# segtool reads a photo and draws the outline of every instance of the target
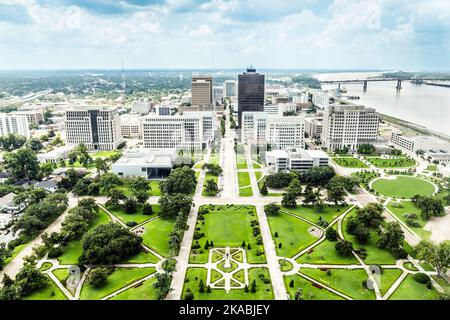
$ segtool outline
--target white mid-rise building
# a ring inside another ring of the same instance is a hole
[[[300,148],[286,148],[286,150],[280,150],[268,151],[265,156],[267,167],[268,165],[269,171],[273,172],[288,171],[305,172],[313,167],[317,167],[328,166],[329,162],[329,158],[327,154],[320,150],[307,150]]]
[[[120,115],[121,133],[123,138],[136,139],[142,139],[143,135],[142,133],[143,129],[142,122],[142,117],[139,115],[122,115],[121,117]]]
[[[26,110],[22,111],[16,111],[9,113],[12,115],[22,115],[27,117],[29,124],[38,125],[43,122],[43,114],[41,111],[37,110]]]
[[[226,97],[235,97],[237,94],[237,82],[233,80],[226,80],[223,84],[223,96]]]
[[[221,86],[213,86],[213,101],[221,103],[223,98],[223,87]]]
[[[413,136],[406,136],[400,133],[393,132],[391,136],[391,141],[394,145],[405,149],[412,152],[415,152],[419,150],[425,151],[430,150],[445,150],[450,151],[450,143],[436,137],[432,136],[425,136],[421,135]]]
[[[143,118],[143,131],[144,147],[150,149],[202,149],[213,140],[215,129],[215,117],[213,112],[189,112],[185,111],[182,115],[167,116],[151,115]]]
[[[323,125],[323,118],[315,117],[307,117],[303,120],[305,120],[305,133],[307,134],[310,139],[316,138],[320,138],[321,136]]]
[[[356,151],[361,144],[373,144],[378,141],[379,131],[379,114],[372,108],[367,108],[361,105],[345,104],[334,104],[324,109],[323,118],[323,124],[321,137],[322,145],[329,150],[333,151],[339,149],[347,148],[352,151]]]
[[[131,107],[131,112],[141,114],[148,114],[151,110],[151,106],[152,106],[151,102],[143,100],[138,100],[140,101],[136,101]]]
[[[270,114],[263,112],[242,112],[242,119],[243,126],[242,131],[242,139],[248,143],[261,144],[270,144],[275,148],[282,149],[288,147],[304,148],[304,118],[300,116],[285,116]]]
[[[3,136],[12,133],[24,136],[28,138],[30,137],[30,132],[29,128],[30,124],[28,120],[27,116],[23,115],[10,114],[0,113],[0,136]]]
[[[69,144],[66,145],[58,147],[56,147],[49,151],[44,153],[41,153],[37,154],[37,158],[40,163],[58,163],[58,161],[66,159],[71,151],[75,149],[75,145]]]
[[[66,111],[66,116],[65,125],[67,142],[73,144],[77,144],[84,143],[89,150],[111,150],[116,149],[123,139],[121,133],[120,118],[116,109],[106,106],[76,106],[71,109]]]
[[[323,109],[327,108],[329,106],[329,102],[330,98],[329,94],[323,91],[316,91],[312,93],[312,100],[313,104],[317,106],[318,108]]]

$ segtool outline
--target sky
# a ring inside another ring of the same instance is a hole
[[[99,0],[0,0],[0,69],[119,69],[123,59],[126,68],[243,68],[251,64],[258,68],[327,69],[450,70],[450,0],[280,0]]]

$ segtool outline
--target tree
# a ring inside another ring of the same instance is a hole
[[[315,166],[310,169],[306,172],[302,174],[301,179],[304,182],[312,186],[325,186],[336,174],[333,168],[328,166],[324,166],[320,167],[319,166]]]
[[[111,272],[110,268],[100,267],[96,268],[93,268],[90,272],[88,276],[87,282],[95,288],[100,288],[105,286],[107,282],[108,277],[111,273]]]
[[[339,255],[344,256],[350,256],[352,255],[353,247],[352,243],[350,241],[344,240],[342,241],[338,241],[335,246],[336,251]]]
[[[350,233],[355,236],[356,240],[360,243],[366,243],[370,238],[370,232],[368,228],[363,224],[362,223],[358,223],[355,228],[353,232],[354,233]]]
[[[300,180],[297,178],[293,178],[295,179],[292,179],[288,186],[286,190],[286,192],[290,192],[297,196],[300,196],[302,192],[302,188]]]
[[[251,288],[250,289],[251,293],[256,293],[256,287],[257,289],[256,282],[254,279],[251,284]]]
[[[190,211],[191,207],[193,204],[192,197],[184,194],[175,194],[173,195],[164,195],[159,198],[158,202],[161,206],[161,210],[160,215],[163,216],[169,216],[173,217],[177,216],[180,211],[187,215]]]
[[[17,149],[22,147],[25,143],[26,141],[26,137],[12,133],[9,134],[5,136],[0,136],[0,149],[4,151],[8,151],[9,152]]]
[[[284,207],[291,208],[295,208],[297,205],[297,197],[294,193],[290,192],[284,192],[283,195],[281,203]]]
[[[385,249],[392,253],[395,250],[403,246],[404,237],[404,233],[399,223],[397,222],[389,222],[381,235],[378,245],[382,248],[386,248]]]
[[[376,228],[382,223],[384,219],[383,214],[383,210],[384,210],[382,205],[377,203],[370,203],[364,207],[357,210],[356,215],[357,219],[367,227],[370,228]]]
[[[270,203],[264,206],[264,210],[267,216],[271,216],[278,215],[280,209],[278,205],[275,203]]]
[[[333,178],[327,185],[326,187],[327,191],[327,200],[333,202],[337,205],[340,203],[345,203],[345,195],[346,195],[344,186],[343,185],[339,183],[333,182]]]
[[[152,205],[148,203],[144,203],[142,209],[144,215],[152,215],[153,213]]]
[[[0,269],[4,264],[6,259],[10,257],[11,255],[11,251],[7,249],[7,248],[5,243],[0,243]]]
[[[139,206],[139,203],[136,198],[132,197],[127,197],[124,202],[123,206],[126,213],[131,214],[136,212]]]
[[[149,184],[149,181],[143,177],[134,177],[136,178],[132,178],[130,182],[130,186],[131,190],[135,193],[140,192],[146,192],[146,193],[151,190],[151,188]]]
[[[53,163],[49,162],[45,163],[40,165],[40,170],[43,176],[48,178],[53,172],[54,168],[54,167]]]
[[[302,300],[302,296],[303,292],[302,293],[302,288],[298,288],[295,294],[294,300]]]
[[[439,244],[435,244],[429,241],[421,241],[414,249],[416,253],[418,259],[426,261],[432,265],[441,276],[445,276],[447,270],[450,263],[450,241],[446,240]]]
[[[148,201],[149,197],[149,194],[145,191],[141,190],[137,190],[139,191],[134,192],[134,195],[136,199],[139,204],[144,204]]]
[[[107,265],[119,263],[123,260],[136,254],[141,251],[142,238],[138,236],[116,223],[109,223],[101,225],[85,234],[82,240],[82,253],[79,259],[79,264],[86,264]]]
[[[172,195],[173,194],[193,194],[195,190],[197,183],[197,179],[195,175],[195,171],[186,166],[174,169],[168,177],[160,183],[160,188],[164,193]]]
[[[207,172],[208,173],[215,176],[218,176],[222,174],[223,170],[219,165],[215,164],[211,164],[205,163],[202,167],[203,170],[204,168]]]
[[[38,138],[30,138],[26,143],[27,148],[28,148],[36,152],[37,152],[43,148],[43,146],[41,142]]]
[[[331,228],[326,229],[326,239],[333,242],[338,240],[339,236],[338,232],[333,228],[329,227]]]
[[[119,206],[121,201],[125,199],[126,199],[126,197],[123,191],[119,189],[111,189],[108,193],[107,195],[108,199],[106,203],[107,206]]]
[[[16,276],[15,281],[15,285],[20,289],[21,295],[25,296],[30,294],[35,291],[43,288],[48,285],[48,281],[46,276],[36,269],[35,265],[30,263],[26,263],[19,272]]]
[[[371,144],[361,144],[358,148],[358,153],[361,154],[368,155],[375,154],[375,147]]]
[[[153,285],[155,289],[157,289],[158,294],[158,298],[159,300],[163,300],[171,290],[172,275],[171,274],[167,272],[162,272],[164,273],[158,273],[155,275],[156,281]]]
[[[296,175],[282,172],[280,172],[267,176],[265,182],[268,187],[273,188],[278,188],[276,189],[284,188],[288,186],[292,179],[296,177]]]
[[[421,215],[424,220],[428,220],[430,218],[434,216],[443,216],[445,213],[445,211],[442,199],[436,197],[430,196],[425,196],[415,195],[412,199],[412,203],[421,210]]]
[[[101,175],[103,171],[103,173],[105,173],[107,172],[109,167],[108,166],[107,162],[103,159],[99,157],[94,160],[94,164],[99,175]]]
[[[111,172],[105,174],[100,177],[100,184],[104,191],[108,192],[114,188],[115,188],[124,184],[123,183],[121,179],[115,174]]]
[[[219,193],[219,189],[216,182],[212,179],[208,179],[205,186],[205,194],[208,196],[215,196]]]
[[[21,148],[14,152],[5,154],[4,160],[6,164],[5,166],[10,173],[14,178],[19,179],[25,178],[29,181],[38,177],[40,167],[35,153],[31,149],[25,148]]]
[[[265,181],[264,181],[261,186],[260,189],[260,194],[264,196],[265,196],[269,193],[268,192],[267,186]]]
[[[78,196],[88,195],[89,193],[89,187],[91,183],[91,180],[87,178],[83,178],[79,180],[78,180],[74,187],[73,188],[73,193]]]

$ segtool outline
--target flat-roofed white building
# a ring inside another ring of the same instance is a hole
[[[304,147],[304,121],[302,116],[284,116],[269,114],[265,112],[243,112],[242,117],[243,129],[242,127],[243,141],[260,145],[265,144],[269,144],[278,149],[282,149],[288,147],[296,147],[300,148]]]
[[[56,163],[61,160],[63,160],[67,158],[70,151],[74,150],[75,146],[76,145],[70,144],[69,144],[62,146],[53,148],[53,149],[45,153],[39,153],[37,156],[38,161],[41,163]]]
[[[237,92],[237,82],[234,80],[226,80],[223,84],[223,93],[224,97],[235,97]]]
[[[71,109],[66,111],[65,125],[67,142],[73,144],[77,144],[84,143],[89,150],[112,150],[117,148],[119,144],[123,141],[121,133],[120,118],[116,109],[106,106],[75,106]]]
[[[266,160],[266,164],[269,168],[269,171],[275,172],[286,171],[306,172],[313,167],[317,167],[328,166],[329,162],[329,158],[327,154],[320,150],[307,150],[300,148],[288,148],[285,150],[275,150],[266,152],[265,158]]]
[[[139,115],[131,115],[127,114],[129,115],[124,115],[120,116],[121,132],[123,138],[136,139],[142,139],[143,135],[142,130],[143,132],[142,117]]]
[[[418,136],[406,136],[401,134],[397,132],[393,132],[391,136],[391,141],[394,145],[405,149],[412,152],[415,152],[419,150],[425,151],[430,150],[443,150],[450,151],[450,143],[443,140],[439,138],[432,136],[416,135]]]
[[[30,124],[28,120],[27,116],[23,115],[10,114],[0,113],[0,136],[8,135],[8,134],[12,133],[24,136],[28,138],[30,137],[30,132],[29,128]]]
[[[148,179],[164,179],[169,175],[176,159],[176,150],[174,149],[154,150],[135,149],[127,151],[119,160],[112,164],[111,171],[121,177],[135,177],[139,176]]]
[[[213,101],[221,103],[223,98],[223,87],[221,86],[213,86]]]
[[[140,100],[135,102],[134,102],[132,106],[131,107],[131,111],[134,113],[144,114],[148,114],[151,110],[151,107],[152,105],[150,101]]]
[[[319,117],[307,117],[303,120],[305,120],[305,132],[308,136],[310,138],[320,138],[322,132],[323,124],[323,118]]]
[[[329,95],[327,92],[322,91],[318,90],[320,91],[314,91],[312,94],[312,101],[314,105],[321,109],[324,109],[328,107],[329,105],[330,96]]]
[[[150,149],[202,149],[208,145],[214,138],[215,126],[215,117],[213,112],[196,112],[184,111],[182,115],[166,116],[161,116],[153,114],[143,118],[143,131],[144,147]]]
[[[43,114],[41,111],[37,110],[25,110],[23,111],[16,111],[9,113],[12,115],[21,115],[26,116],[30,124],[37,125],[38,125],[43,122]]]
[[[333,151],[337,149],[347,148],[352,151],[356,150],[362,144],[373,144],[378,141],[379,131],[379,114],[372,108],[367,108],[361,105],[345,104],[334,104],[324,109],[323,118],[323,124],[321,137],[322,145],[329,150]]]

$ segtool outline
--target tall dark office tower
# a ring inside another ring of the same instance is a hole
[[[238,121],[239,127],[242,127],[242,112],[247,111],[263,111],[264,109],[265,76],[256,72],[256,68],[250,67],[247,71],[242,74],[238,75]]]

